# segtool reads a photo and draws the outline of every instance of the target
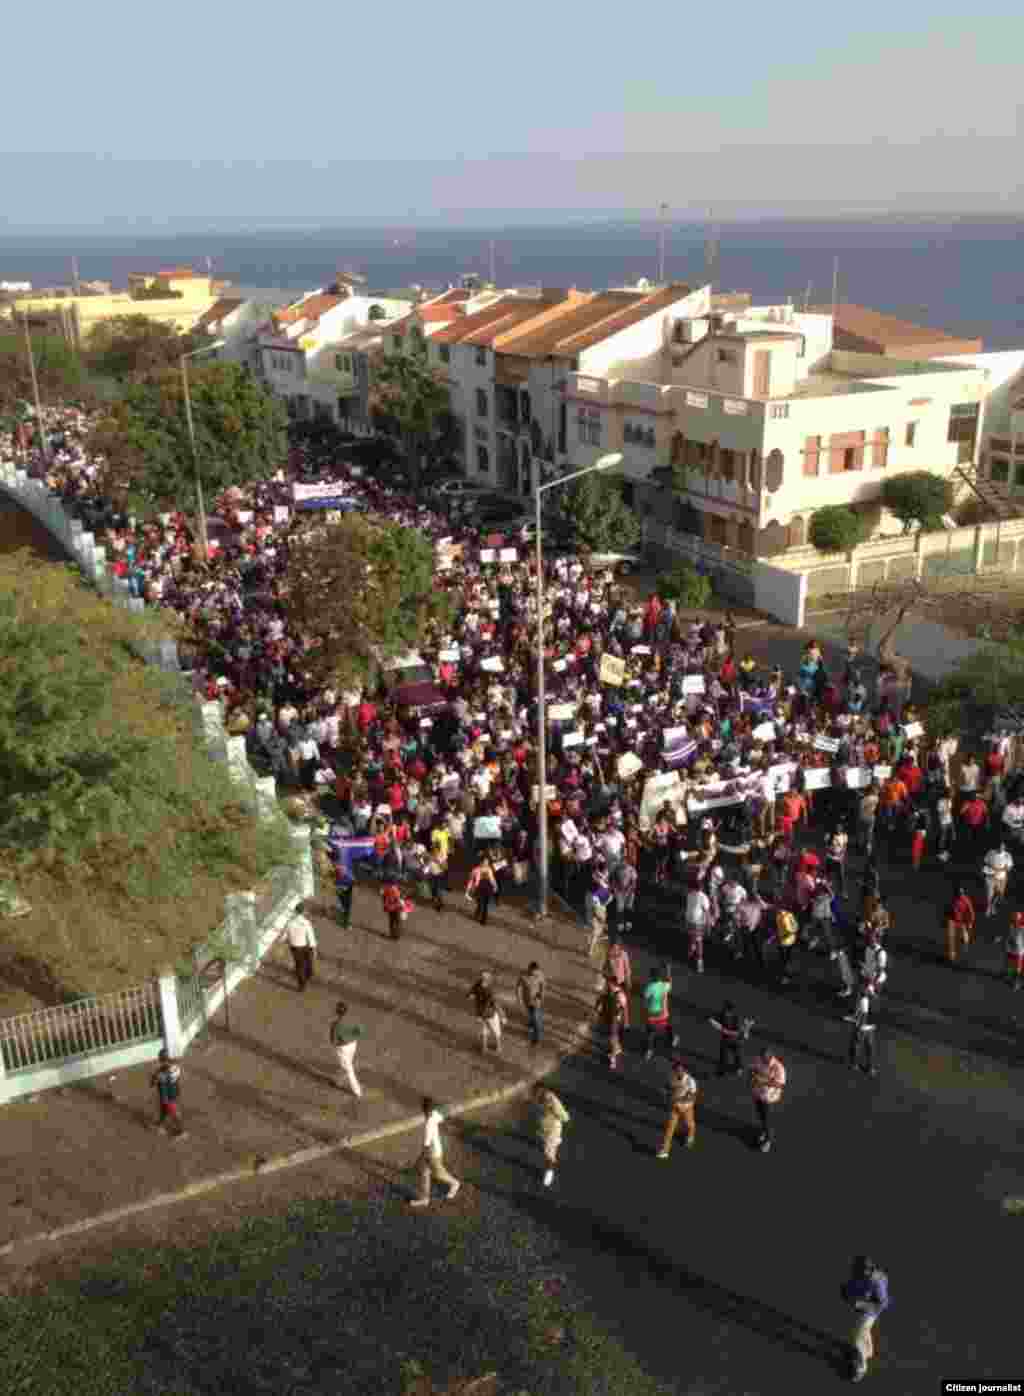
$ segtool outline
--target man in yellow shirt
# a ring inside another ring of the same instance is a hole
[[[441,883],[445,891],[449,890],[448,875],[451,835],[446,827],[439,825],[431,833],[431,850],[438,863],[440,870]]]

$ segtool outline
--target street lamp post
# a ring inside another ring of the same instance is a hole
[[[197,503],[197,508],[200,542],[204,562],[209,561],[209,544],[206,513],[194,427],[187,366],[187,360],[202,353],[218,349],[224,341],[220,341],[180,355],[180,361],[184,398],[184,406],[193,462]]]
[[[537,730],[538,754],[537,772],[538,782],[538,895],[537,918],[544,919],[547,915],[549,884],[548,813],[546,793],[546,712],[544,647],[544,580],[542,542],[542,521],[541,498],[546,491],[592,473],[617,467],[623,458],[621,453],[612,453],[602,457],[592,465],[543,484],[538,481],[535,490],[537,647],[537,695],[538,707]]]
[[[43,418],[39,387],[33,348],[29,328],[28,312],[23,314],[23,326],[35,406],[37,427],[39,435],[44,464],[49,467],[50,461],[50,451],[46,428]]]

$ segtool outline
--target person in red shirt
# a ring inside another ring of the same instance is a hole
[[[364,733],[377,716],[377,711],[376,707],[369,699],[364,697],[363,701],[359,705],[357,711],[357,719]]]
[[[908,754],[899,765],[895,773],[896,777],[905,785],[911,798],[915,800],[922,790],[924,779],[923,772],[913,757]]]
[[[736,683],[737,677],[737,672],[735,664],[731,655],[727,655],[723,663],[719,672],[719,678],[723,686],[730,687]]]
[[[976,915],[973,903],[962,885],[958,885],[951,903],[947,911],[945,924],[947,960],[952,964],[956,963],[961,947],[968,947],[976,922]]]
[[[964,838],[970,849],[977,850],[988,820],[988,807],[979,794],[975,793],[963,805],[960,812],[961,825]]]
[[[1005,763],[1004,759],[998,747],[993,747],[988,753],[985,758],[986,773],[989,780],[996,776],[1001,775],[1004,769]]]
[[[395,778],[387,788],[386,797],[393,814],[397,814],[405,806],[406,794],[404,786],[399,779]]]

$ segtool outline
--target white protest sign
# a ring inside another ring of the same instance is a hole
[[[683,786],[679,773],[674,771],[650,777],[644,784],[640,811],[641,819],[651,820],[659,808],[666,802],[675,804],[683,798]]]
[[[499,560],[503,562],[516,562],[518,559],[518,552],[516,548],[503,548],[498,551]]]
[[[774,741],[776,737],[776,731],[775,724],[769,720],[760,724],[752,730],[752,736],[755,741],[761,742]]]
[[[584,739],[583,732],[578,729],[565,733],[562,738],[562,742],[563,748],[576,746],[582,744]]]
[[[244,525],[252,521],[253,517],[253,511],[249,510],[245,510],[243,511],[237,511],[237,518],[239,522]]]
[[[429,718],[422,718],[419,724],[421,728],[431,728],[433,725],[433,720]]]
[[[906,739],[913,739],[921,736],[924,732],[923,724],[919,722],[914,722],[905,725],[903,729]]]
[[[495,562],[497,555],[496,550],[492,549],[485,549],[480,552],[479,559],[481,563],[489,564]]]
[[[564,658],[554,661],[553,666],[552,666],[555,672],[562,672],[567,666],[567,662]]]
[[[459,648],[454,648],[446,649],[439,652],[439,661],[447,663],[458,663],[461,658],[461,652]]]
[[[774,783],[776,794],[780,794],[790,789],[793,775],[796,769],[796,763],[782,763],[769,768],[768,773]]]
[[[700,674],[684,676],[682,682],[682,690],[683,694],[692,694],[699,695],[705,693],[705,683],[704,676]]]
[[[501,819],[496,816],[482,816],[474,819],[473,832],[474,840],[501,839]]]
[[[275,523],[287,523],[290,516],[290,512],[287,506],[275,506],[273,512],[273,519]]]
[[[892,773],[892,769],[891,765],[876,765],[873,770],[874,778],[879,781],[888,779]]]
[[[866,768],[848,768],[846,771],[846,784],[849,789],[858,789],[865,788],[871,784],[872,778],[872,772]]]
[[[556,721],[560,721],[571,720],[575,717],[576,707],[574,703],[561,703],[554,704],[549,708],[548,715],[549,720]]]
[[[484,659],[481,663],[481,670],[487,672],[494,672],[499,673],[504,672],[504,665],[501,656],[493,656]]]
[[[557,787],[551,783],[545,786],[546,798],[549,802],[557,797]],[[536,804],[538,800],[539,786],[535,783],[532,787],[531,796],[532,803]]]
[[[643,763],[639,757],[632,753],[627,753],[619,758],[617,766],[617,771],[620,778],[627,781],[643,768]]]
[[[625,660],[605,653],[602,657],[599,672],[599,682],[617,686],[622,685],[625,675]]]
[[[832,783],[832,777],[830,768],[810,768],[805,770],[804,775],[805,789],[810,791],[830,788]]]
[[[454,537],[450,536],[438,540],[435,546],[437,550],[440,550],[448,547],[454,543]]]
[[[812,745],[815,749],[829,754],[833,754],[837,752],[840,744],[840,739],[819,735],[814,738]]]
[[[632,646],[631,653],[641,655],[651,655],[651,647],[641,644]]]

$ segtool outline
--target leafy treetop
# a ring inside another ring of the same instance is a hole
[[[820,508],[811,517],[808,532],[808,540],[819,552],[831,554],[849,551],[865,540],[867,532],[867,524],[863,517],[847,505],[833,505]]]
[[[909,533],[915,525],[926,532],[942,528],[942,516],[950,511],[953,503],[953,487],[951,482],[930,471],[922,470],[891,477],[884,481],[881,493],[882,504],[903,524],[903,533]]]
[[[418,482],[422,455],[430,450],[438,433],[446,424],[449,408],[449,392],[443,377],[429,366],[420,354],[389,353],[376,356],[371,365],[371,408],[378,417],[392,426],[404,443],[409,474],[414,484]]]
[[[560,506],[561,515],[574,531],[578,544],[595,551],[621,551],[634,545],[640,537],[640,520],[634,511],[623,501],[620,481],[595,473],[583,477],[563,491]]]

